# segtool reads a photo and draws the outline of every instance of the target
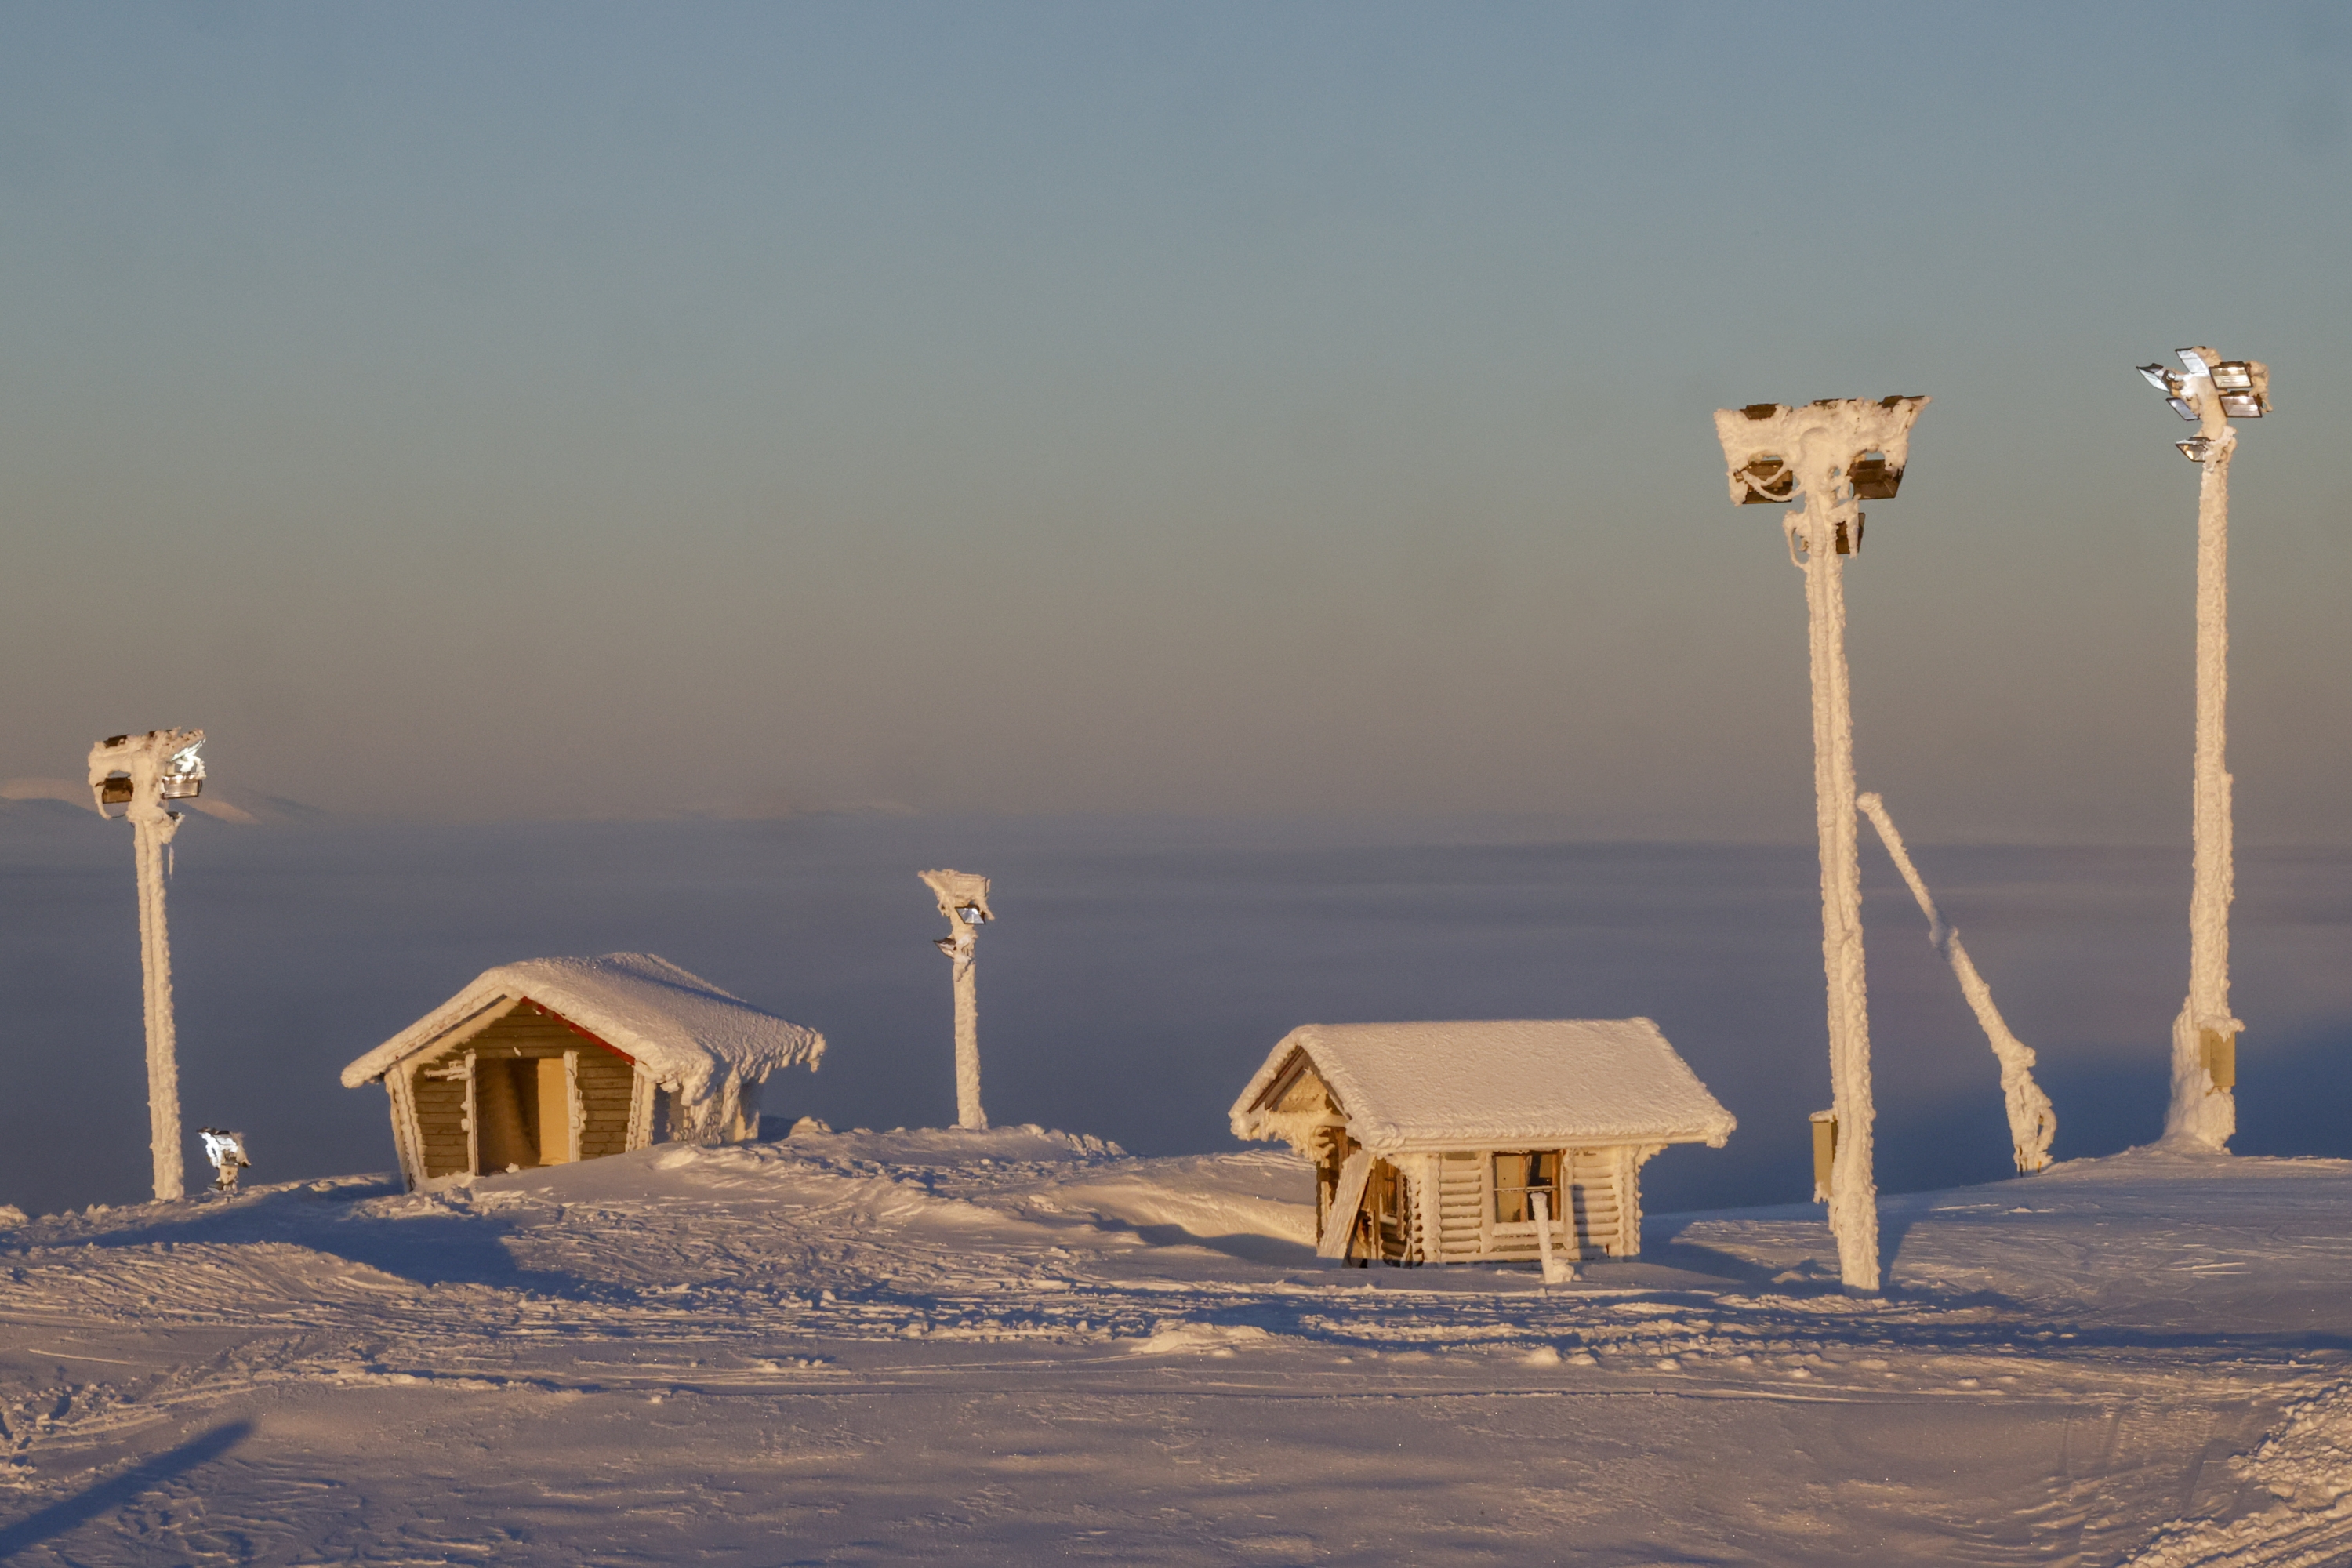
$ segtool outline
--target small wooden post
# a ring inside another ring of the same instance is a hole
[[[1813,1112],[1811,1118],[1815,1189],[1812,1202],[1828,1203],[1832,1186],[1837,1142],[1837,1122],[1833,1110]]]
[[[481,1132],[478,1089],[478,1058],[476,1051],[468,1050],[464,1057],[464,1124],[467,1142],[467,1170],[469,1174],[481,1174],[480,1152]]]
[[[2200,1062],[2211,1081],[2211,1091],[2233,1089],[2235,1085],[2234,1065],[2236,1036],[2231,1033],[2209,1029],[2200,1030]]]

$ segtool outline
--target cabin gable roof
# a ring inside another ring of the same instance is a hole
[[[614,953],[596,958],[545,958],[498,966],[486,972],[442,1006],[347,1066],[341,1076],[346,1088],[380,1079],[395,1065],[423,1052],[449,1048],[483,1031],[527,1000],[643,1065],[662,1085],[700,1100],[728,1080],[759,1082],[780,1066],[817,1066],[826,1046],[822,1035],[758,1008],[654,954]]]
[[[1720,1147],[1737,1124],[1647,1017],[1616,1020],[1522,1020],[1305,1026],[1284,1037],[1230,1110],[1234,1135],[1247,1139],[1289,1138],[1304,1107],[1289,1105],[1302,1079],[1300,1058],[1320,1080],[1356,1142],[1375,1152],[1698,1142]]]

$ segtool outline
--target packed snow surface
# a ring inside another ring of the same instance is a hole
[[[1358,1269],[1314,1260],[1309,1170],[1277,1151],[1154,1160],[1040,1129],[834,1133],[804,1121],[784,1141],[713,1148],[671,1145],[414,1195],[367,1176],[7,1222],[0,1236],[0,1559],[25,1563],[1568,1563],[1606,1564],[2325,1564],[2352,1557],[2352,1163],[2137,1152],[1987,1186],[1880,1200],[1890,1279],[1883,1298],[1846,1294],[1817,1208],[1652,1216],[1641,1260],[1591,1264],[1577,1284],[1546,1289],[1533,1268]]]
[[[1233,1131],[1242,1138],[1269,1136],[1252,1106],[1297,1050],[1305,1051],[1344,1109],[1353,1138],[1376,1152],[1450,1148],[1510,1148],[1588,1141],[1598,1142],[1700,1141],[1720,1147],[1737,1125],[1648,1018],[1615,1020],[1517,1020],[1303,1026],[1282,1039],[1232,1108]]]
[[[486,971],[449,1002],[343,1068],[343,1085],[355,1088],[380,1077],[394,1064],[507,997],[535,1001],[643,1063],[665,1085],[682,1086],[689,1100],[703,1099],[719,1080],[759,1081],[778,1067],[818,1063],[825,1047],[821,1035],[763,1011],[655,954],[614,953],[596,958],[543,958],[506,964]]]

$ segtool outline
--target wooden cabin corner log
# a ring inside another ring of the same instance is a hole
[[[425,1152],[411,1088],[409,1073],[397,1065],[382,1078],[391,1104],[395,1149],[405,1187],[410,1192],[415,1191],[425,1173]]]
[[[629,1115],[625,1139],[625,1151],[633,1151],[647,1147],[652,1140],[655,1096],[658,1089],[651,1072],[639,1063],[634,1073]]]

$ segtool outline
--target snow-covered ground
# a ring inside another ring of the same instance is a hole
[[[2126,1154],[1984,1187],[1884,1200],[1891,1288],[1882,1300],[1844,1295],[1818,1209],[1785,1207],[1652,1217],[1644,1257],[1547,1290],[1531,1269],[1349,1269],[1312,1258],[1307,1170],[1277,1152],[1149,1160],[1036,1129],[835,1134],[804,1123],[784,1141],[719,1150],[672,1147],[415,1196],[373,1176],[260,1188],[235,1198],[68,1213],[0,1232],[0,1405],[8,1455],[0,1556],[17,1563],[1331,1563],[2325,1564],[2352,1556],[2352,1163]]]

